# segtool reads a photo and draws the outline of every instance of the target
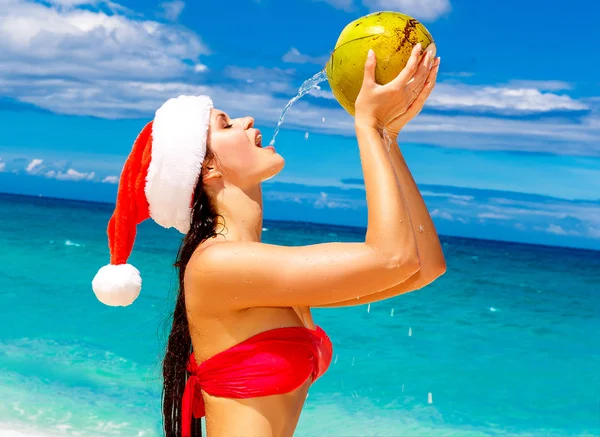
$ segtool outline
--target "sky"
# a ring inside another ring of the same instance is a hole
[[[166,99],[182,94],[207,94],[232,117],[252,115],[268,141],[282,109],[304,81],[323,68],[343,27],[371,11],[395,10],[418,18],[433,35],[441,61],[438,82],[424,109],[400,134],[399,143],[440,233],[486,238],[600,249],[600,60],[593,49],[600,41],[595,17],[600,16],[600,3],[587,1],[523,1],[483,2],[475,0],[233,0],[226,2],[127,0],[113,1],[89,0],[0,0],[0,117],[3,134],[0,138],[0,192],[114,202],[120,170],[137,134]],[[351,117],[340,107],[325,83],[291,107],[277,139],[277,149],[287,162],[280,175],[265,183],[265,217],[366,226],[366,207],[360,162]]]

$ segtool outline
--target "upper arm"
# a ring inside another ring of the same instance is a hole
[[[186,268],[186,275],[202,294],[202,299],[232,308],[243,308],[264,306],[316,306],[359,297],[386,289],[407,279],[419,269],[418,254],[412,253],[388,257],[364,243],[327,243],[296,247],[281,246],[252,242],[226,242],[211,245],[197,252]]]

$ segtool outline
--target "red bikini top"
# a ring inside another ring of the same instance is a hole
[[[182,401],[182,437],[190,437],[192,416],[199,418],[205,416],[205,408],[201,390],[213,396],[231,398],[249,398],[287,393],[299,388],[310,376],[313,382],[325,372],[331,363],[332,353],[332,344],[326,333],[318,325],[315,330],[303,327],[287,327],[270,330],[260,333],[212,357],[198,365],[192,352],[188,361],[187,370],[190,374],[186,383]]]

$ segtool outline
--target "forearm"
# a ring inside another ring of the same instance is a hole
[[[432,282],[445,272],[446,265],[443,253],[435,227],[414,179],[399,149],[396,138],[393,136],[390,151],[390,156],[399,184],[402,189],[409,212],[411,222],[416,240],[421,266],[420,270],[403,282],[386,290],[359,298],[328,305],[328,307],[351,306],[365,304],[379,301],[422,288]]]
[[[424,276],[430,275],[432,271],[437,272],[442,268],[445,269],[445,259],[436,229],[422,196],[397,143],[397,139],[394,136],[390,150],[390,158],[400,185],[402,188],[408,207],[411,220],[422,265],[422,268],[417,275]]]
[[[381,135],[374,129],[357,122],[356,131],[364,177],[368,212],[368,222],[365,243],[382,254],[394,257],[401,264],[405,261],[418,259],[418,254],[414,229],[411,225],[408,206],[394,170],[389,154],[385,149]]]

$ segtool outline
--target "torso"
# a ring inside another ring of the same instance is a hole
[[[194,299],[189,291],[193,289],[193,284],[185,284],[186,303],[194,354],[199,363],[255,335],[268,330],[284,327],[301,326],[312,330],[316,329],[309,307],[263,308],[251,308],[239,311],[225,311],[217,309],[203,308],[199,305],[194,305]],[[308,379],[304,384],[294,391],[285,394],[245,399],[230,399],[211,396],[203,392],[206,411],[206,424],[208,437],[242,436],[243,435],[271,437],[292,437],[311,383]]]

